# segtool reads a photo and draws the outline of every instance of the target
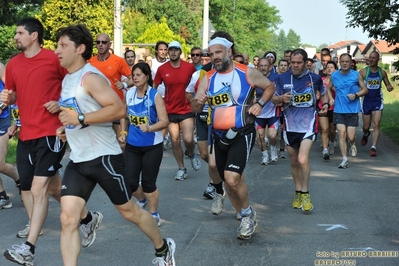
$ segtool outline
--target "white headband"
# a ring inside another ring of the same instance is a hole
[[[275,58],[274,54],[270,53],[269,53],[264,57],[268,58],[266,57],[271,57]]]
[[[217,44],[225,46],[228,50],[229,49],[232,47],[233,43],[224,38],[218,37],[217,37],[213,39],[209,42],[208,47],[213,46],[211,45],[215,45]]]

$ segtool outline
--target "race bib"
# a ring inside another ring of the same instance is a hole
[[[137,126],[141,124],[149,125],[149,120],[147,114],[147,112],[138,113],[133,111],[129,110],[128,117],[129,123],[133,126]]]
[[[312,88],[308,87],[303,93],[297,93],[296,91],[292,90],[291,106],[298,107],[309,107],[313,106],[314,101],[313,96],[313,92]]]
[[[231,101],[229,93],[221,93],[223,94],[214,95],[216,96],[209,97],[208,102],[211,106],[215,106],[216,107],[221,105],[225,105]]]

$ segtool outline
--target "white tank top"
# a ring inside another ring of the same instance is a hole
[[[152,59],[151,60],[151,64],[152,78],[155,79],[155,76],[157,71],[159,67],[169,61],[169,59],[167,59],[163,62],[160,62],[156,59],[158,58],[154,58]],[[165,90],[165,86],[163,82],[158,86],[157,91],[161,93],[161,94],[164,99]]]
[[[114,155],[121,154],[122,151],[117,141],[116,136],[112,127],[112,122],[89,125],[82,127],[81,125],[75,126],[66,126],[66,136],[71,149],[70,159],[75,163],[89,161],[104,155]],[[62,106],[75,109],[78,113],[82,113],[84,114],[96,111],[103,107],[93,98],[86,93],[83,87],[84,78],[89,74],[97,74],[105,78],[109,82],[107,78],[97,69],[90,64],[88,62],[85,66],[76,72],[66,75],[62,83],[62,89],[60,102],[60,106]]]

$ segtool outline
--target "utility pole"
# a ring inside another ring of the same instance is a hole
[[[202,48],[204,49],[208,47],[209,31],[209,0],[204,0],[203,19],[203,33]]]
[[[121,0],[114,0],[114,38],[113,45],[114,53],[119,56],[122,56],[122,50],[123,42],[122,35],[123,27],[121,15],[122,15]]]

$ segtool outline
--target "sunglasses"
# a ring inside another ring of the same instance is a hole
[[[102,40],[96,40],[96,44],[100,44],[100,43],[105,45],[105,44],[109,43],[107,42],[109,41],[105,40],[100,41]]]
[[[192,57],[197,56],[195,57],[200,57],[201,54],[191,54]]]

